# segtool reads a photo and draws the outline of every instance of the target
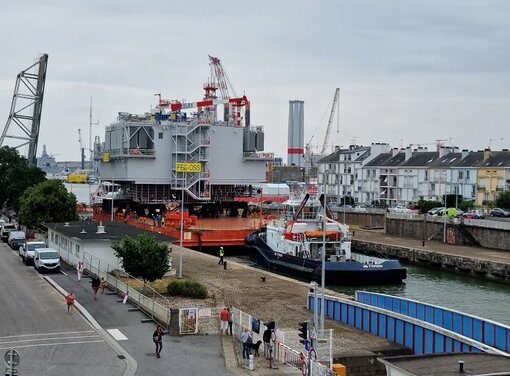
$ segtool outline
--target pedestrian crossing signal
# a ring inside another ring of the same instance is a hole
[[[299,331],[298,335],[301,339],[300,338],[300,343],[304,344],[308,338],[308,322],[301,322],[300,324],[299,322],[299,327],[298,331]]]

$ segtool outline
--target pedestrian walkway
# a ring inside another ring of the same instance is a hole
[[[89,278],[83,278],[78,282],[76,276],[76,271],[67,266],[63,265],[62,271],[67,274],[49,276],[64,289],[75,293],[76,299],[104,329],[110,333],[118,342],[138,363],[137,375],[152,376],[167,374],[186,375],[210,375],[214,376],[224,375],[228,372],[225,367],[220,340],[217,335],[201,336],[189,336],[179,337],[163,336],[163,348],[159,360],[155,356],[155,346],[152,340],[152,335],[157,325],[153,322],[141,323],[148,318],[143,312],[131,311],[134,307],[129,304],[125,305],[117,301],[121,298],[117,295],[98,293],[97,300],[93,301],[91,283]]]
[[[472,247],[446,244],[436,241],[426,241],[424,247],[421,240],[388,235],[384,234],[384,230],[370,230],[356,229],[353,225],[354,235],[353,240],[359,240],[382,244],[427,250],[448,255],[469,257],[477,259],[502,263],[510,264],[510,252],[501,250],[497,250],[478,247]]]

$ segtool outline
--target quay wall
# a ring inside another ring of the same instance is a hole
[[[506,250],[510,251],[510,230],[485,227],[481,227],[473,225],[466,225],[460,221],[457,223],[449,221],[446,225],[447,231],[447,243],[456,245],[475,246],[486,248]],[[443,241],[444,233],[444,223],[440,221],[427,221],[423,219],[403,218],[387,218],[385,220],[385,234],[428,241],[433,240]]]
[[[506,263],[494,261],[485,260],[467,256],[455,255],[428,250],[425,248],[414,248],[394,245],[392,244],[384,244],[356,239],[352,239],[352,245],[354,250],[362,253],[387,258],[397,259],[410,264],[420,263],[431,266],[438,267],[444,267],[456,271],[466,273],[470,273],[478,277],[483,277],[500,281],[510,283],[510,265]]]
[[[376,228],[384,228],[385,224],[385,213],[380,213],[346,212],[345,215],[345,222],[349,225],[356,225],[361,227]],[[344,223],[344,213],[341,211],[336,211],[332,213],[335,220]]]

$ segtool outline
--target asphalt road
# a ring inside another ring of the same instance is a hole
[[[69,314],[63,297],[55,290],[31,267],[25,266],[21,261],[17,252],[13,252],[5,243],[0,243],[0,324],[0,356],[3,357],[4,352],[12,347],[20,353],[19,375],[31,375],[48,376],[61,375],[76,376],[80,375],[109,376],[123,375],[126,365],[79,313]]]
[[[63,270],[67,275],[55,275],[50,277],[67,291],[74,291],[77,299],[106,331],[115,331],[124,337],[117,342],[137,361],[137,375],[150,376],[169,375],[206,376],[221,376],[229,374],[226,370],[218,335],[176,337],[167,335],[163,336],[163,348],[160,359],[155,359],[155,348],[151,338],[156,326],[154,322],[141,322],[148,318],[143,312],[129,310],[134,306],[121,304],[118,295],[98,294],[96,302],[92,298],[90,278],[84,278],[78,283],[75,270],[64,265]]]

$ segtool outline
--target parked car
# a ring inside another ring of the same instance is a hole
[[[362,205],[357,205],[354,209],[355,212],[367,212],[367,207]]]
[[[45,271],[58,272],[60,271],[60,258],[59,253],[55,249],[49,248],[37,248],[34,253],[34,268],[41,273],[41,272]]]
[[[28,265],[33,264],[35,250],[41,248],[45,248],[47,247],[44,241],[26,241],[19,249],[19,255],[22,259],[25,264]]]
[[[427,212],[428,215],[433,216],[438,216],[440,212],[446,208],[444,207],[435,207],[431,209]]]
[[[476,209],[472,210],[470,210],[464,213],[463,216],[463,217],[468,218],[481,219],[485,218],[485,214],[483,211]]]
[[[25,242],[26,238],[25,232],[21,231],[14,230],[9,233],[7,242],[10,247],[14,250],[18,250],[21,244]]]
[[[499,208],[495,208],[490,211],[490,216],[495,217],[510,217],[510,210]]]
[[[9,231],[10,232],[16,230],[17,230],[16,225],[15,225],[11,223],[4,223],[1,228],[0,232],[0,236],[2,241],[7,242],[8,240]]]
[[[396,213],[411,213],[412,211],[406,207],[401,205],[398,205],[398,206],[391,208],[390,211]]]

